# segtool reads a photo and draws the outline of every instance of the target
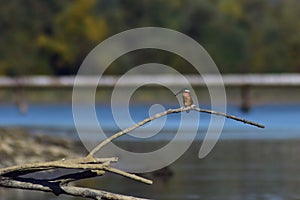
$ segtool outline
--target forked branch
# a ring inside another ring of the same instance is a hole
[[[190,110],[222,116],[261,128],[265,128],[263,125],[244,119],[224,113],[198,108],[194,106],[185,107],[167,110],[150,117],[136,124],[113,135],[100,143],[85,157],[74,159],[62,160],[20,165],[0,169],[0,186],[30,190],[36,190],[53,193],[57,195],[64,194],[89,198],[94,199],[127,200],[142,200],[142,198],[127,196],[94,189],[77,187],[68,185],[69,183],[83,179],[101,176],[107,172],[113,173],[147,184],[152,184],[152,181],[136,175],[114,168],[110,166],[110,162],[117,162],[117,158],[95,158],[95,155],[100,149],[113,140],[135,129],[156,119],[166,115]],[[55,170],[64,168],[65,169],[79,170],[77,172],[67,173],[58,177],[47,179],[25,178],[21,176],[41,171]]]
[[[258,123],[254,122],[231,115],[224,113],[211,110],[203,109],[197,107],[193,106],[177,108],[175,109],[170,109],[166,111],[156,114],[155,115],[145,119],[134,125],[119,132],[118,132],[105,140],[97,145],[88,155],[87,158],[91,158],[103,147],[109,143],[113,140],[134,130],[137,128],[142,126],[158,118],[165,116],[169,114],[177,113],[190,110],[217,115],[222,116],[251,125],[261,128],[265,128],[265,126]]]
[[[69,183],[80,180],[104,175],[107,172],[116,174],[147,184],[152,184],[151,180],[111,167],[109,162],[116,162],[118,158],[95,158],[89,159],[86,157],[81,158],[46,162],[27,164],[9,167],[0,169],[0,186],[12,188],[16,188],[30,190],[35,190],[53,193],[57,195],[64,194],[89,198],[94,199],[126,200],[140,200],[144,199],[125,195],[122,195],[94,189],[77,187],[68,185]],[[59,169],[74,169],[79,170],[76,172],[69,173],[56,177],[47,179],[25,178],[22,176],[41,171],[56,170]]]

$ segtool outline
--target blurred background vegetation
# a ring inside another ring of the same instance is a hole
[[[71,75],[76,73],[86,55],[99,43],[110,36],[125,30],[139,27],[154,26],[169,28],[185,33],[200,43],[209,53],[216,63],[222,73],[261,73],[300,72],[300,0],[203,0],[199,1],[193,0],[142,0],[138,1],[124,0],[71,0],[59,1],[53,0],[45,1],[27,0],[29,1],[10,0],[0,7],[0,75],[7,75],[11,76],[35,74],[52,75]],[[139,64],[150,62],[157,62],[172,66],[183,73],[194,73],[185,61],[170,53],[156,50],[144,50],[129,53],[115,61],[107,70],[106,74],[120,74]]]

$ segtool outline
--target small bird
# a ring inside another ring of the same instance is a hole
[[[177,95],[183,93],[183,103],[185,107],[188,107],[193,106],[193,101],[190,94],[190,90],[186,89],[184,89],[175,94],[176,97]],[[189,110],[185,111],[188,113],[189,113]]]

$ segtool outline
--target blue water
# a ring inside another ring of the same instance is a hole
[[[253,107],[249,113],[245,113],[241,112],[238,106],[227,106],[227,113],[260,123],[267,127],[262,129],[229,119],[226,119],[222,133],[221,138],[226,139],[283,139],[300,138],[300,105],[265,105]],[[35,104],[29,105],[28,110],[26,114],[21,114],[16,106],[12,104],[2,104],[0,107],[0,126],[5,127],[13,126],[46,130],[54,132],[60,132],[69,131],[76,132],[72,112],[72,106],[68,104]],[[97,105],[96,109],[98,120],[104,132],[111,133],[120,130],[115,121],[110,107],[106,105]],[[167,117],[162,129],[167,135],[154,137],[152,138],[158,140],[163,140],[174,134],[178,128],[181,118],[181,114],[172,114]],[[152,105],[137,105],[130,107],[130,113],[135,123],[149,117],[149,109]],[[210,120],[210,114],[201,113],[197,138],[201,139],[207,130]],[[183,115],[191,115],[190,119],[183,122],[184,129],[188,135],[189,129],[194,123],[192,116],[199,113],[188,113],[190,114],[183,113]],[[152,124],[145,129],[141,128],[141,130],[150,131],[156,126],[160,126],[164,119],[158,119],[157,122]],[[124,120],[123,123],[121,118],[118,122],[123,124],[123,127],[133,125]],[[89,125],[88,121],[84,122],[91,131],[94,127]],[[174,108],[177,106],[164,105],[165,109]],[[202,108],[209,108],[206,105]]]
[[[273,200],[300,199],[300,159],[299,155],[300,149],[300,105],[268,105],[256,106],[248,113],[242,113],[238,107],[232,105],[227,107],[227,113],[258,122],[265,125],[266,129],[261,129],[232,120],[227,119],[221,135],[221,139],[207,157],[203,159],[198,159],[199,148],[206,130],[210,121],[210,115],[201,113],[197,137],[198,141],[194,142],[188,150],[176,161],[169,166],[174,174],[170,177],[149,177],[155,181],[151,186],[139,183],[114,174],[106,174],[102,177],[85,181],[79,184],[83,186],[117,193],[143,197],[151,199],[174,200],[190,199],[229,200],[237,200],[244,199],[248,200],[259,199]],[[15,105],[0,105],[0,126],[19,126],[31,129],[38,129],[50,134],[68,132],[76,135],[71,105],[62,104],[58,105],[36,105],[30,105],[26,115],[21,115]],[[124,147],[136,150],[160,146],[176,132],[181,114],[173,114],[168,116],[163,130],[164,134],[145,139],[145,143],[135,142],[129,136],[119,143]],[[0,188],[0,200],[9,199],[70,199],[66,196],[57,196],[47,193]],[[111,133],[119,129],[114,121],[110,108],[105,105],[97,105],[96,110],[99,121],[105,132]],[[139,121],[148,116],[150,105],[135,105],[130,110],[135,122]],[[186,134],[189,134],[190,127],[194,122],[193,117],[194,113],[190,112],[189,114],[182,113],[191,118],[184,122]],[[155,123],[150,125],[146,131],[150,131],[161,124]],[[92,131],[93,127],[87,127],[87,132]],[[166,105],[165,108],[176,107]],[[84,123],[89,124],[87,119]]]

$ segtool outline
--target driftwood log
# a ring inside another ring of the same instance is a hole
[[[28,190],[35,190],[47,192],[50,192],[56,195],[65,194],[73,196],[78,196],[93,199],[126,200],[141,200],[141,198],[118,194],[89,188],[85,188],[69,185],[69,183],[80,180],[100,176],[108,172],[116,174],[147,184],[153,184],[152,180],[147,179],[112,167],[109,165],[113,162],[117,162],[119,159],[114,157],[110,158],[96,158],[95,155],[100,149],[113,140],[143,125],[163,116],[174,113],[179,113],[185,111],[190,110],[223,116],[235,120],[261,128],[265,127],[260,124],[234,116],[210,110],[203,109],[192,106],[190,107],[185,107],[172,109],[159,113],[113,135],[100,143],[85,157],[73,159],[64,159],[55,161],[25,164],[0,169],[0,186],[4,187]],[[24,175],[26,175],[42,171],[57,170],[60,169],[69,169],[71,172],[60,176],[47,179],[41,179],[29,178]],[[79,170],[74,173],[74,169]]]

